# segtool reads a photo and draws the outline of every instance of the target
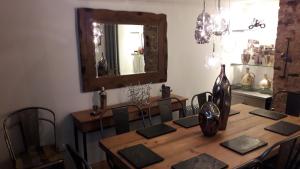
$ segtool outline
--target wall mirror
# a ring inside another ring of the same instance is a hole
[[[166,32],[167,28],[166,15],[141,12],[115,11],[100,9],[77,8],[78,28],[78,34],[80,45],[80,49],[82,84],[82,90],[85,92],[99,90],[102,86],[108,89],[117,88],[130,85],[149,83],[165,82],[167,79],[167,41]]]

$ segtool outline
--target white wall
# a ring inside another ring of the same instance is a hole
[[[54,110],[57,114],[58,136],[59,143],[74,143],[71,113],[75,111],[91,108],[92,104],[92,93],[80,93],[79,68],[75,18],[75,7],[86,7],[136,11],[143,11],[167,14],[168,28],[168,79],[167,84],[171,86],[174,93],[191,98],[193,94],[211,89],[215,79],[219,72],[219,68],[207,70],[204,66],[205,56],[211,53],[211,44],[201,45],[196,44],[194,38],[195,19],[202,10],[201,4],[199,0],[104,0],[28,0],[24,1],[12,0],[2,0],[0,7],[0,55],[1,59],[0,66],[0,75],[1,79],[0,88],[0,117],[3,117],[6,113],[25,106],[36,105],[48,107]],[[94,162],[101,158],[101,153],[97,147],[98,133],[88,135],[89,161]],[[108,90],[108,104],[122,102],[127,100],[126,89]],[[8,155],[3,139],[3,135],[1,132],[0,141],[0,169]],[[160,84],[154,84],[152,88],[152,95],[158,95]],[[214,1],[207,1],[208,11],[213,11]]]

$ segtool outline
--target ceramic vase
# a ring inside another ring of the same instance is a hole
[[[215,82],[213,89],[213,101],[217,106],[220,112],[219,123],[219,130],[225,130],[227,125],[228,117],[230,112],[231,100],[231,86],[229,81],[225,73],[225,65],[221,65],[221,71]]]
[[[241,55],[241,59],[243,64],[248,64],[250,60],[251,56],[247,51],[248,50],[244,50],[243,54]]]
[[[264,74],[264,78],[259,82],[259,85],[261,89],[270,89],[271,87],[271,82],[268,78],[267,74]]]
[[[240,82],[243,88],[246,89],[252,89],[254,84],[255,77],[254,73],[252,73],[250,72],[250,68],[246,68],[246,72],[242,77]]]
[[[199,112],[199,121],[200,127],[202,131],[204,136],[210,137],[216,135],[217,132],[219,128],[219,124],[220,112],[217,106],[212,102],[207,102],[203,104]]]

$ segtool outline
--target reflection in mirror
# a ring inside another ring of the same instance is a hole
[[[96,77],[111,76],[125,75],[145,73],[154,72],[158,71],[158,26],[154,25],[140,25],[118,24],[108,24],[93,22],[92,25],[95,56],[95,61]]]

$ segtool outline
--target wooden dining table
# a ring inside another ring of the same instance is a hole
[[[265,130],[264,128],[279,121],[277,121],[263,117],[257,116],[249,113],[249,112],[259,108],[242,104],[236,104],[231,107],[231,109],[241,112],[240,113],[229,117],[229,118],[226,130],[220,131],[213,137],[207,137],[203,136],[200,127],[196,126],[191,128],[184,128],[172,122],[173,121],[165,123],[177,129],[176,132],[169,133],[152,139],[147,139],[133,131],[128,133],[107,138],[100,140],[99,144],[102,149],[111,157],[114,162],[122,168],[134,168],[131,164],[118,154],[118,151],[125,148],[139,144],[142,144],[149,148],[163,158],[165,159],[158,163],[151,165],[145,168],[158,169],[170,169],[172,165],[199,155],[205,153],[210,155],[228,164],[228,168],[236,168],[256,158],[268,148],[275,143],[285,139],[288,137]],[[243,155],[241,155],[221,146],[220,143],[237,137],[242,135],[251,136],[262,140],[268,143],[268,145]],[[280,120],[282,120],[296,124],[300,124],[300,117],[289,116]],[[300,134],[300,131],[298,131],[292,135]]]

